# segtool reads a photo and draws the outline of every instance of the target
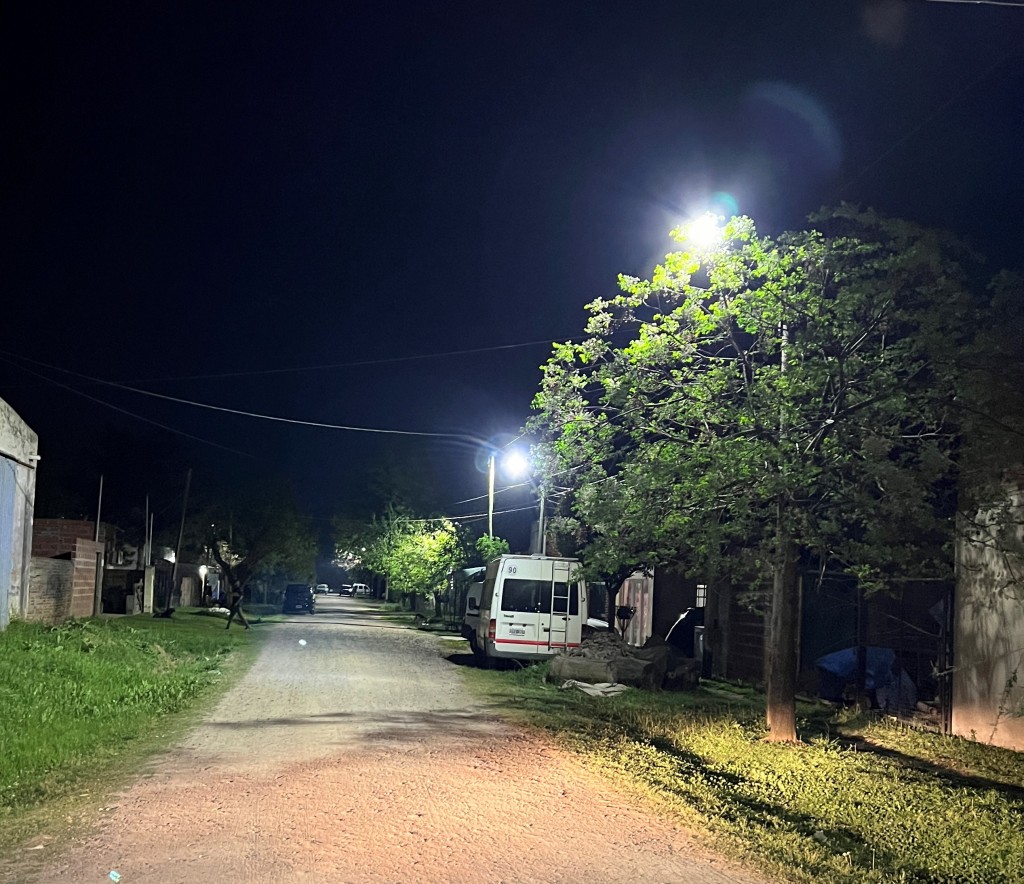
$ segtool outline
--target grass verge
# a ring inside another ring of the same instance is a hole
[[[70,621],[55,628],[15,621],[0,636],[0,775],[0,849],[6,850],[31,833],[56,821],[71,822],[75,800],[112,790],[143,757],[163,746],[246,671],[258,648],[258,630],[224,629],[224,619],[183,608],[170,619],[156,619],[147,615],[110,619]]]
[[[783,880],[798,882],[1024,882],[1024,755],[959,739],[926,733],[884,720],[835,720],[830,709],[809,705],[800,709],[802,746],[766,743],[763,700],[755,691],[712,682],[693,693],[647,693],[635,690],[610,698],[596,698],[545,683],[546,665],[512,671],[466,670],[469,686],[503,716],[547,731],[593,766],[633,789],[654,798],[660,806],[688,824],[711,833],[717,848]]]

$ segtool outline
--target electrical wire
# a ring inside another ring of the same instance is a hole
[[[895,151],[967,94],[988,78],[1000,67],[1020,52],[1020,48],[1015,48],[994,62],[978,76],[941,104],[872,160],[863,167],[854,175],[842,183],[838,189],[840,195],[860,179],[883,160]],[[931,0],[931,2],[963,2],[963,0]]]
[[[3,351],[0,351],[0,358],[19,369],[34,375],[49,383],[53,384],[79,396],[145,423],[149,424],[200,443],[249,458],[256,458],[253,454],[226,446],[145,417],[83,392],[69,385],[48,377],[25,366],[12,362],[3,355]]]
[[[193,375],[138,378],[130,379],[134,383],[147,383],[161,381],[180,381],[263,376],[378,365],[435,359],[524,348],[544,345],[550,347],[556,342],[551,338],[520,343],[405,356],[388,357],[379,359],[332,363],[284,368],[214,373]]]
[[[454,522],[459,522],[476,521],[485,519],[492,515],[502,515],[511,513],[535,510],[537,505],[527,506],[494,511],[493,513],[474,513],[466,515],[443,515],[426,518],[404,518],[400,521],[412,523],[422,523],[435,521],[448,520]]]
[[[402,430],[385,428],[363,427],[291,418],[265,414],[215,405],[168,395],[98,378],[55,366],[33,359],[4,351],[0,351],[1,354],[30,362],[39,366],[106,386],[131,392],[141,395],[191,406],[250,418],[310,427],[369,433],[439,438],[450,438],[465,440],[467,434]],[[31,372],[41,378],[56,384],[109,407],[115,407],[36,372]],[[32,371],[22,366],[18,366],[27,371]]]
[[[925,0],[925,2],[971,5],[985,5],[1001,7],[1024,8],[1024,3],[1018,2],[1009,2],[1009,0]]]

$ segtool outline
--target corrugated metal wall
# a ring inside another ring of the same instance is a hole
[[[12,575],[14,564],[13,560],[14,524],[14,509],[17,487],[14,463],[5,457],[0,457],[0,629],[5,629],[9,622],[11,598]]]
[[[652,635],[653,613],[653,578],[640,574],[635,574],[625,581],[618,594],[618,605],[636,609],[626,629],[625,638],[628,644],[641,648]]]

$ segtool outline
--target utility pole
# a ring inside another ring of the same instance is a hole
[[[172,572],[171,582],[165,607],[165,609],[170,607],[170,603],[173,592],[176,585],[176,578],[182,543],[187,506],[192,470],[190,467],[187,472],[184,494],[183,499],[182,512]]]
[[[495,455],[491,453],[488,463],[488,536],[493,538],[493,519],[494,497],[495,473],[496,466],[495,463]]]
[[[539,489],[539,517],[538,521],[539,539],[540,554],[546,557],[546,536],[545,513],[545,491],[542,484]]]
[[[144,530],[142,547],[140,551],[140,560],[138,564],[143,568],[149,565],[149,497],[148,493],[145,497],[144,523],[143,528]]]
[[[102,473],[100,477],[96,521],[94,535],[94,541],[98,543],[99,539],[103,492],[103,487],[104,477]]]

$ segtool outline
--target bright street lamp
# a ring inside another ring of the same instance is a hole
[[[505,477],[511,479],[528,478],[532,471],[532,467],[527,457],[520,451],[513,449],[501,457],[501,470]],[[496,469],[497,465],[497,452],[492,452],[488,459],[488,535],[493,538],[493,517]],[[545,508],[545,495],[543,487],[537,487],[531,480],[530,484],[534,487],[539,496],[539,508],[538,535],[541,555],[546,555]]]
[[[686,241],[690,243],[699,251],[705,251],[713,248],[721,244],[723,237],[723,229],[722,224],[723,218],[711,212],[706,212],[686,224],[682,225],[680,229]]]

